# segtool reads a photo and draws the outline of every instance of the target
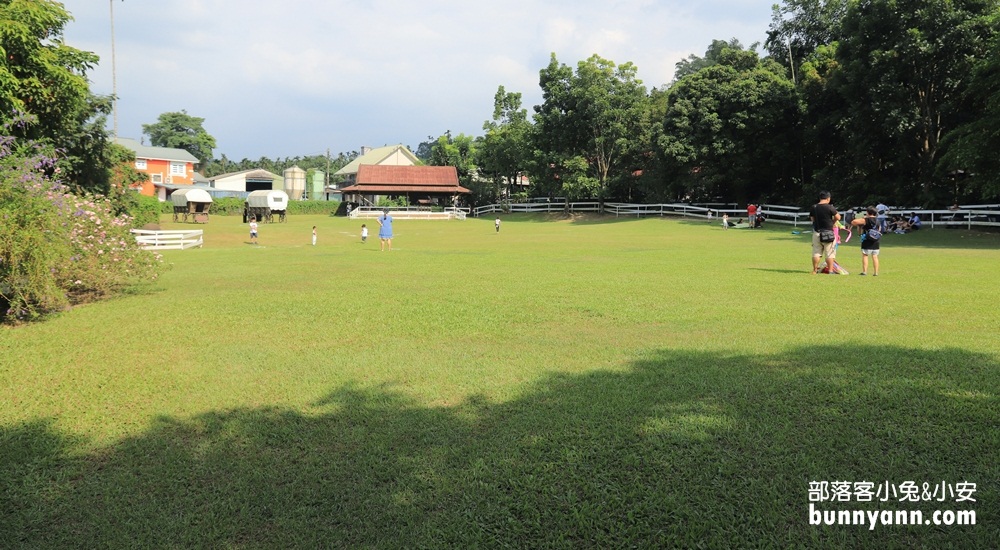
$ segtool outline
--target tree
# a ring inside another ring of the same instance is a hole
[[[840,37],[842,21],[847,8],[848,0],[785,0],[781,5],[775,4],[772,9],[772,21],[769,27],[765,48],[771,57],[783,65],[791,67],[796,75],[799,71],[799,65],[819,48],[833,43]]]
[[[453,137],[450,131],[446,131],[443,135],[438,138],[432,149],[430,164],[434,166],[456,166],[460,181],[467,183],[471,177],[475,175],[477,171],[476,161],[478,145],[474,137],[463,134]]]
[[[801,188],[796,180],[798,128],[798,103],[794,87],[781,66],[768,59],[760,60],[755,52],[728,48],[720,54],[718,63],[680,80],[668,92],[664,129],[660,144],[665,166],[671,169],[675,198],[737,200],[754,200],[766,195],[787,199],[791,195],[797,195]]]
[[[86,74],[100,59],[94,54],[67,46],[62,39],[63,28],[72,18],[61,3],[50,0],[0,0],[0,101],[0,122],[8,122],[21,113],[34,117],[37,123],[12,128],[17,137],[54,145],[61,152],[59,164],[63,179],[78,189],[109,195],[113,155],[105,128],[106,116],[111,110],[110,98],[96,96],[91,93]]]
[[[479,171],[476,164],[480,142],[476,138],[463,134],[454,137],[449,130],[439,137],[432,147],[429,164],[433,166],[454,166],[457,171],[460,184],[473,191],[473,202],[478,203],[490,200],[490,191],[479,176]]]
[[[711,45],[707,49],[704,57],[700,57],[692,54],[687,58],[678,62],[675,66],[675,70],[674,81],[676,82],[684,77],[695,73],[702,69],[718,64],[721,55],[724,50],[731,49],[744,49],[737,38],[733,38],[729,41],[719,40],[713,40]]]
[[[843,36],[837,52],[840,92],[847,102],[846,120],[851,150],[871,185],[881,185],[882,196],[898,202],[932,203],[944,199],[950,194],[949,186],[935,176],[944,133],[964,122],[971,108],[964,93],[974,64],[985,57],[988,40],[995,32],[986,18],[998,8],[995,0],[858,0],[850,2],[843,24]]]
[[[155,146],[177,148],[187,150],[203,164],[212,159],[212,152],[216,145],[215,139],[203,128],[204,118],[194,117],[183,110],[179,112],[170,112],[161,114],[156,123],[142,125],[143,133],[150,137],[150,143]]]
[[[431,158],[433,148],[437,141],[433,136],[428,136],[426,140],[420,143],[414,151],[414,155],[421,161],[425,163],[429,163]]]
[[[532,176],[551,192],[560,189],[570,198],[610,198],[630,185],[635,172],[635,159],[650,149],[649,103],[646,89],[636,77],[637,68],[631,62],[619,65],[595,55],[578,63],[575,73],[552,54],[549,65],[540,72],[540,83],[543,93],[543,104],[535,107],[535,166]]]
[[[527,110],[521,107],[521,93],[506,92],[500,85],[494,99],[494,111],[492,120],[484,124],[485,135],[480,148],[478,162],[483,173],[490,176],[496,185],[496,200],[502,197],[501,187],[506,185],[508,192],[516,182],[519,175],[527,170],[531,152],[531,125],[527,118]]]
[[[1000,157],[997,153],[1000,149],[1000,35],[995,35],[992,40],[990,52],[975,66],[970,83],[968,99],[973,106],[972,112],[977,113],[945,138],[948,146],[938,175],[950,183],[953,190],[953,200],[957,203],[977,196],[988,199],[1000,198]],[[995,22],[1000,22],[1000,11],[992,17]]]

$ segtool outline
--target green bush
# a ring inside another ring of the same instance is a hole
[[[115,206],[108,198],[75,195],[50,175],[56,172],[56,160],[52,150],[34,142],[21,143],[13,137],[0,136],[0,307],[0,320],[30,320],[73,304],[109,296],[143,280],[156,279],[162,265],[158,255],[140,249],[130,232],[134,220],[128,215],[114,215]],[[135,202],[152,207],[152,202]]]
[[[381,207],[402,207],[404,208],[409,206],[409,202],[406,196],[401,196],[394,199],[386,197],[380,197],[377,202],[376,206]]]
[[[334,201],[328,201],[311,200],[307,201],[289,201],[287,212],[291,215],[318,214],[328,215],[336,211],[341,203]],[[245,199],[234,197],[214,198],[210,213],[217,215],[237,215],[242,216],[245,204]],[[168,213],[172,212],[172,207],[166,212]]]
[[[303,201],[290,201],[287,213],[292,215],[297,214],[305,215],[306,214],[317,214],[328,215],[336,212],[340,205],[340,201],[308,200]]]
[[[66,293],[59,287],[55,271],[61,259],[70,255],[70,247],[61,230],[57,206],[40,194],[29,192],[30,181],[25,186],[14,184],[12,176],[20,176],[20,172],[10,169],[12,164],[3,159],[0,163],[0,249],[0,318],[27,318],[35,316],[37,311],[54,311],[66,307],[69,302]]]
[[[291,215],[328,215],[336,212],[341,203],[337,201],[313,200],[289,201],[287,213]],[[243,216],[246,199],[238,197],[213,198],[210,214],[224,216]],[[159,214],[173,214],[173,205],[170,201],[160,202],[159,203]]]
[[[126,212],[132,219],[132,225],[136,228],[140,228],[147,224],[155,224],[159,222],[159,216],[162,211],[162,207],[158,198],[142,195],[136,192],[129,192],[126,198],[121,201],[125,206]]]
[[[213,215],[242,215],[244,210],[245,199],[237,197],[223,197],[214,199],[210,211]]]

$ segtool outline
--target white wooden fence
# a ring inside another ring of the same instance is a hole
[[[390,216],[396,219],[439,220],[449,220],[454,219],[465,220],[467,216],[466,211],[462,209],[449,207],[441,211],[433,211],[425,207],[394,207],[388,208]],[[350,218],[355,219],[377,219],[387,209],[382,207],[361,206],[352,210],[350,214]]]
[[[748,215],[745,208],[737,208],[733,205],[713,205],[705,206],[682,203],[649,204],[605,203],[603,213],[617,217],[674,216],[719,220],[726,213],[733,222]],[[1000,205],[968,205],[953,209],[933,210],[894,208],[890,214],[911,216],[917,213],[926,227],[953,227],[970,229],[974,227],[1000,227]],[[527,213],[600,212],[600,203],[591,201],[566,203],[559,201],[484,205],[471,210],[471,214],[476,217],[500,212]],[[793,206],[764,204],[761,209],[768,222],[797,226],[810,224],[809,213]],[[863,216],[865,212],[861,211],[857,214]]]
[[[160,250],[180,250],[203,246],[203,230],[150,230],[134,229],[130,231],[135,237],[138,244],[141,248]]]

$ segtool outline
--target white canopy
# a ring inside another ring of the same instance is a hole
[[[172,203],[176,206],[184,206],[191,202],[198,203],[212,203],[213,199],[205,189],[192,188],[190,189],[179,189],[174,191],[171,195]]]
[[[289,201],[288,195],[283,190],[259,190],[250,192],[246,200],[247,205],[251,207],[258,208],[266,207],[272,210],[285,211]]]

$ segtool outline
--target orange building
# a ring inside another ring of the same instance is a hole
[[[136,157],[135,167],[138,171],[148,175],[148,180],[139,185],[140,194],[158,197],[161,201],[165,201],[168,195],[168,191],[183,185],[193,185],[195,176],[194,167],[200,161],[188,151],[181,149],[164,147],[146,146],[133,139],[125,138],[116,138],[115,142],[133,151]]]

